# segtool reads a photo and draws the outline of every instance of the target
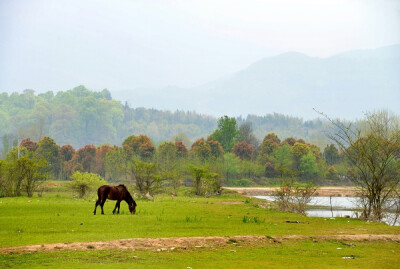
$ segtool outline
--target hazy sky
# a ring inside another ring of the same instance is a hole
[[[138,87],[163,87],[169,85],[184,87],[193,87],[239,70],[264,57],[288,51],[298,51],[312,56],[325,57],[347,50],[373,48],[400,43],[400,0],[273,0],[253,1],[249,0],[152,1],[104,0],[100,1],[64,0],[0,0],[0,91],[21,91],[28,88],[41,92],[49,90],[66,90],[81,84],[96,90],[106,88],[113,92],[134,89]]]

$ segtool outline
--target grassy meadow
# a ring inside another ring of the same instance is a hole
[[[115,201],[107,201],[104,208],[106,215],[101,215],[98,207],[97,215],[93,215],[95,195],[84,199],[73,198],[72,194],[64,191],[44,193],[43,197],[17,197],[0,199],[0,247],[20,246],[38,244],[101,241],[129,238],[150,238],[173,237],[256,235],[268,236],[297,235],[316,236],[320,235],[381,234],[400,234],[400,227],[392,227],[382,223],[368,223],[360,220],[340,218],[313,218],[291,213],[277,212],[268,202],[231,193],[209,198],[192,196],[187,192],[173,198],[167,195],[157,195],[153,201],[137,199],[137,215],[131,215],[125,202],[121,202],[121,215],[112,215]],[[339,267],[347,266],[360,267],[390,267],[394,261],[400,261],[400,244],[394,241],[357,242],[352,249],[338,241],[324,240],[317,242],[306,240],[291,240],[280,243],[227,244],[226,246],[212,248],[178,249],[161,253],[149,250],[128,251],[124,250],[102,250],[90,249],[83,251],[36,252],[29,254],[8,253],[0,255],[0,267],[39,267],[50,266],[83,268],[101,265],[108,267],[132,267],[166,268],[179,267],[206,268],[243,267],[248,265],[252,268],[263,267],[285,267],[289,264],[299,267],[322,264]],[[345,261],[343,256],[356,257]],[[300,223],[289,223],[285,221],[297,221]]]

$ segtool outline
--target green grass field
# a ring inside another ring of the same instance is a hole
[[[39,268],[47,267],[70,268],[192,268],[324,268],[398,268],[399,262],[400,244],[383,242],[356,243],[354,248],[335,241],[327,241],[315,243],[310,240],[292,241],[280,244],[271,244],[260,246],[252,246],[228,245],[224,247],[167,251],[163,252],[151,251],[126,251],[112,250],[102,251],[92,250],[71,252],[65,251],[44,253],[0,255],[0,264],[4,267]],[[350,257],[353,259],[343,259],[343,257]]]
[[[155,201],[137,200],[138,206],[136,215],[131,215],[125,202],[121,203],[121,215],[112,215],[115,201],[107,201],[105,208],[106,215],[93,215],[94,197],[87,199],[75,199],[68,192],[58,193],[45,193],[44,197],[0,198],[0,247],[20,246],[36,244],[99,241],[107,241],[126,238],[141,238],[252,235],[274,236],[285,235],[305,235],[309,236],[351,234],[400,234],[400,227],[393,227],[380,223],[367,223],[359,220],[339,218],[310,218],[296,214],[279,212],[269,208],[266,202],[233,194],[228,194],[210,198],[179,196],[174,199],[165,195],[156,196]],[[400,262],[400,244],[395,242],[357,242],[355,248],[341,247],[342,251],[337,250],[340,242],[324,240],[315,244],[310,240],[292,240],[280,244],[246,245],[228,245],[223,247],[168,251],[160,253],[148,250],[135,251],[101,250],[92,249],[84,251],[60,251],[47,253],[17,254],[0,255],[0,267],[34,267],[55,266],[80,268],[101,265],[131,267],[127,264],[138,267],[161,268],[187,267],[198,268],[222,268],[229,267],[238,268],[248,265],[252,268],[263,267],[287,267],[288,263],[298,267],[316,265],[367,267],[381,266],[389,268],[393,262]],[[346,255],[354,255],[355,259],[343,260]],[[286,223],[287,220],[296,221],[301,223]]]

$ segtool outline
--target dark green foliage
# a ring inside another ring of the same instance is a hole
[[[325,147],[323,155],[325,160],[328,165],[333,165],[337,163],[338,163],[340,158],[338,149],[336,148],[334,144],[330,144]]]
[[[235,118],[231,118],[225,115],[224,117],[219,118],[218,123],[218,129],[217,129],[211,134],[207,140],[214,140],[220,142],[224,151],[226,152],[230,152],[236,141],[236,140],[238,133],[237,123]]]

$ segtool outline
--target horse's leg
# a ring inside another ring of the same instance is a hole
[[[98,198],[96,202],[94,212],[93,211],[94,215],[96,215],[96,210],[98,205],[100,205],[100,199]]]
[[[96,210],[98,205],[100,205],[101,201],[100,189],[99,191],[98,189],[98,197],[95,204],[95,208],[93,213],[94,213],[95,216],[96,214]]]
[[[121,201],[119,199],[118,204],[118,215],[120,212],[120,203]]]
[[[113,211],[113,213],[114,215],[116,210],[118,207],[118,215],[119,213],[119,206],[120,202],[118,199],[115,205],[115,207]]]
[[[100,207],[101,205],[101,210],[102,212],[100,213],[104,215],[104,212],[103,207],[107,198],[105,196],[101,201]]]

